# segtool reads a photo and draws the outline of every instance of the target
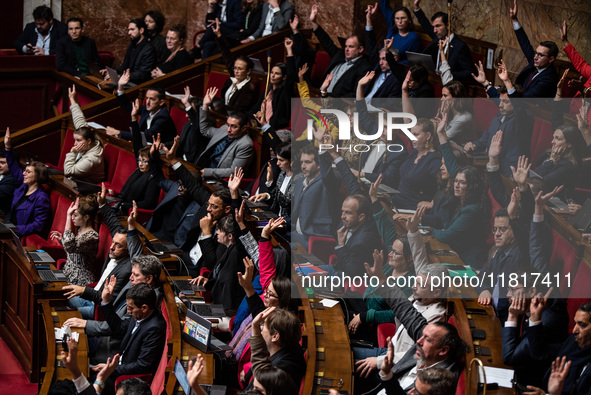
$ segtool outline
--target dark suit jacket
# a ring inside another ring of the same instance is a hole
[[[382,72],[379,63],[379,52],[377,47],[377,43],[374,30],[366,31],[366,47],[372,64],[375,64],[374,70],[376,74],[370,83],[364,88],[364,95],[367,96],[372,90],[374,85],[378,80]],[[375,93],[372,99],[375,98],[400,98],[402,93],[401,88],[403,79],[400,80],[398,75],[391,70],[389,75]]]
[[[240,0],[227,0],[226,7],[226,21],[221,23],[221,31],[224,36],[237,33],[244,25],[245,15],[242,10],[242,5]],[[206,21],[213,20],[216,18],[221,18],[221,3],[216,3],[213,12],[206,15]]]
[[[272,33],[285,29],[289,26],[289,22],[293,17],[294,12],[295,8],[293,4],[286,0],[282,0],[279,6],[280,10],[273,15],[273,18],[271,23],[272,27]],[[256,39],[261,37],[264,31],[266,18],[268,13],[270,9],[269,4],[265,2],[262,9],[261,18],[258,29],[251,35]]]
[[[145,37],[138,45],[130,43],[126,51],[124,60],[121,66],[116,69],[118,74],[121,75],[126,69],[130,69],[130,83],[139,84],[151,80],[151,71],[155,68],[157,60],[156,53],[153,47]]]
[[[454,80],[472,80],[471,73],[477,73],[470,53],[469,47],[460,39],[455,35],[449,45],[448,61]],[[414,11],[414,14],[425,31],[433,40],[423,52],[432,56],[434,63],[436,63],[439,50],[438,44],[439,40],[435,34],[433,27],[430,22],[421,9]]]
[[[336,83],[332,92],[332,96],[339,97],[355,97],[357,85],[358,81],[369,71],[373,68],[369,61],[365,56],[361,56],[350,69],[346,71]],[[335,67],[346,61],[345,55],[343,49],[337,47],[327,33],[319,26],[314,33],[323,47],[329,55],[331,59],[326,72],[325,76],[332,72]]]
[[[14,190],[21,184],[9,173],[6,173],[0,183],[0,210],[4,211],[9,217],[11,212],[12,202],[14,194]]]
[[[516,78],[515,83],[521,85],[524,90],[523,97],[544,97],[553,98],[556,93],[559,76],[553,63],[550,63],[548,67],[533,79],[528,86],[527,82],[535,69],[533,64],[535,52],[523,28],[519,28],[515,33],[521,48],[529,63],[520,73]]]
[[[140,122],[132,122],[132,127],[138,127],[139,132],[144,132],[146,138],[148,142],[152,142],[152,137],[157,135],[157,133],[161,133],[161,141],[164,143],[172,142],[177,134],[176,127],[167,109],[164,105],[152,120],[150,129],[147,126],[147,119],[150,113],[143,104],[140,108]],[[131,112],[132,108],[132,104],[125,94],[116,96],[120,107],[126,111]],[[121,131],[121,137],[128,140],[132,140],[133,136],[131,132]],[[134,149],[141,148],[134,145]]]
[[[372,262],[374,249],[379,250],[383,248],[378,230],[371,214],[360,227],[354,231],[349,240],[341,247],[334,248],[337,256],[338,260],[334,268],[350,276],[363,276],[365,272],[364,262]]]
[[[166,323],[159,309],[154,309],[151,315],[144,320],[136,331],[132,334],[133,329],[136,325],[136,321],[133,317],[128,320],[123,320],[117,315],[113,304],[101,305],[101,309],[111,329],[113,336],[123,337],[120,350],[121,356],[120,364],[116,369],[114,374],[119,375],[155,373],[157,369],[162,356],[166,339]]]
[[[87,65],[93,63],[100,67],[100,61],[96,45],[94,40],[83,35],[79,43],[74,43],[68,35],[59,40],[56,53],[56,63],[58,71],[61,71],[76,76],[81,74],[77,67],[77,60],[76,56],[75,45],[79,45],[83,48]]]
[[[21,54],[27,54],[22,52],[22,47],[29,43],[34,46],[37,44],[37,34],[35,30],[36,28],[35,22],[31,22],[26,25],[23,31],[14,42],[15,49]],[[49,55],[54,55],[56,52],[58,41],[63,37],[68,37],[67,28],[66,24],[56,19],[53,19],[53,26],[50,32],[50,50]]]

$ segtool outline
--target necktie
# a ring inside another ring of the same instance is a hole
[[[136,323],[133,329],[132,330],[132,334],[134,334],[136,332],[140,325],[140,322],[138,321],[136,321]]]
[[[210,168],[217,168],[219,163],[219,161],[224,151],[229,144],[230,144],[231,140],[229,137],[226,137],[223,139],[216,145],[211,157],[211,161]]]
[[[526,84],[525,85],[525,89],[527,89],[531,83],[532,81],[539,72],[536,68],[530,75],[530,76]]]

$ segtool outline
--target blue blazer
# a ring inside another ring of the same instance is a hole
[[[472,80],[471,74],[477,72],[472,59],[469,47],[460,39],[455,34],[449,45],[448,61],[454,80]],[[439,50],[438,44],[439,40],[435,34],[433,27],[430,22],[421,9],[413,12],[424,30],[433,40],[423,52],[432,56],[434,63],[436,63]]]

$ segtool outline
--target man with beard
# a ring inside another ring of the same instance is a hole
[[[35,8],[33,12],[34,21],[26,25],[24,30],[14,42],[15,49],[21,54],[48,55],[52,55],[56,53],[57,43],[61,38],[67,36],[67,29],[66,24],[53,18],[52,8],[42,5]]]
[[[427,323],[445,322],[446,306],[446,300],[444,296],[446,289],[432,285],[430,278],[437,277],[442,278],[445,272],[445,268],[437,263],[423,266],[419,271],[416,282],[412,288],[413,295],[405,301],[419,314],[428,328]],[[407,328],[405,323],[396,315],[397,331],[391,340],[395,351],[393,358],[397,370],[411,369],[414,364],[414,355],[422,345],[419,341],[415,346],[416,340],[413,336],[413,326]],[[363,348],[353,348],[354,354],[359,375],[368,378],[373,385],[379,381],[375,370],[382,369],[387,350],[386,348],[367,349]]]
[[[155,68],[156,64],[156,53],[152,46],[144,36],[146,27],[145,22],[141,19],[137,18],[130,21],[128,28],[128,34],[130,38],[130,43],[127,49],[123,63],[116,71],[120,76],[125,70],[130,69],[130,83],[139,84],[151,79],[151,70]],[[106,69],[100,70],[103,75],[108,75]]]
[[[401,388],[406,391],[414,387],[419,371],[436,367],[451,371],[455,376],[456,383],[465,365],[465,356],[469,349],[466,343],[460,338],[456,328],[451,324],[444,322],[435,322],[429,323],[425,318],[404,295],[398,287],[381,287],[375,294],[385,300],[388,304],[416,344],[407,351],[402,358],[395,363],[392,369],[392,373],[399,383]],[[358,368],[362,376],[370,372],[374,367],[363,361]],[[374,384],[378,380],[375,373]]]
[[[71,18],[67,20],[68,33],[68,37],[63,37],[58,43],[56,57],[57,70],[76,76],[79,75],[86,75],[90,74],[90,69],[89,64],[92,63],[98,65],[100,61],[96,45],[94,40],[82,35],[84,31],[82,18]]]

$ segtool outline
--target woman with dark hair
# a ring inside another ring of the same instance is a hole
[[[544,192],[552,191],[556,186],[564,185],[566,189],[564,192],[568,198],[573,198],[575,186],[577,179],[579,166],[586,149],[585,141],[577,128],[569,125],[562,125],[553,132],[552,147],[539,157],[535,170],[536,174],[542,177],[544,181]]]
[[[412,21],[412,15],[410,11],[407,7],[401,6],[392,11],[388,0],[380,0],[379,4],[388,27],[387,39],[393,38],[392,46],[398,50],[399,56],[399,61],[403,61],[406,62],[406,51],[417,52],[421,51],[420,39],[414,29],[414,25]]]
[[[155,49],[157,60],[157,64],[168,57],[169,53],[167,47],[165,38],[160,34],[163,30],[165,23],[165,18],[163,14],[156,10],[150,10],[144,14],[143,18],[146,25],[146,30],[144,35]]]
[[[157,205],[160,192],[160,188],[156,179],[150,170],[149,159],[150,161],[150,145],[142,148],[138,151],[137,158],[138,167],[129,177],[122,188],[119,194],[120,201],[117,205],[122,215],[128,215],[129,209],[133,207],[133,201],[135,201],[138,208],[153,210]]]
[[[439,123],[439,127],[443,127],[448,139],[450,140],[456,149],[460,149],[468,142],[472,140],[473,122],[473,116],[471,111],[470,102],[464,84],[458,81],[451,81],[442,88],[441,104],[437,118],[444,122]]]
[[[64,175],[69,176],[93,183],[99,183],[104,181],[105,176],[104,172],[103,153],[103,144],[96,136],[95,132],[89,127],[77,101],[75,86],[68,90],[70,105],[70,110],[72,114],[72,118],[75,128],[74,137],[75,143],[70,152],[66,156],[64,162]]]
[[[415,136],[416,140],[412,141],[413,149],[410,154],[401,165],[400,172],[399,194],[394,195],[392,200],[396,208],[409,209],[416,209],[418,203],[422,201],[428,201],[432,199],[437,189],[436,178],[441,165],[441,155],[436,148],[437,140],[433,137],[434,131],[432,122],[428,119],[420,118],[417,122],[416,126],[411,129],[411,133]]]
[[[256,112],[255,117],[261,125],[268,123],[276,130],[289,127],[291,114],[291,99],[293,95],[293,87],[296,77],[296,73],[295,58],[293,52],[293,42],[290,38],[286,38],[284,43],[286,50],[286,64],[281,63],[277,63],[272,67],[269,82],[269,88],[266,97],[261,96],[257,104],[253,107],[252,112]]]
[[[169,28],[166,38],[166,47],[170,53],[167,58],[157,65],[157,66],[151,73],[152,78],[157,78],[171,72],[189,65],[193,64],[194,60],[190,54],[183,47],[187,34],[185,25],[181,24],[176,24]]]
[[[468,166],[459,170],[453,179],[453,188],[449,189],[446,197],[440,206],[440,216],[431,216],[430,220],[424,217],[423,224],[433,227],[433,236],[442,242],[450,245],[453,250],[457,252],[463,262],[479,269],[487,261],[486,227],[489,220],[488,215],[488,197],[485,190],[482,173],[476,167]]]
[[[291,143],[284,143],[279,146],[276,153],[278,166],[281,171],[276,183],[273,185],[273,169],[270,162],[267,166],[267,178],[266,185],[271,188],[269,193],[260,193],[249,198],[249,200],[257,202],[264,201],[269,201],[271,211],[286,218],[289,221],[294,182],[292,177],[291,156]]]
[[[57,231],[50,232],[50,238],[58,240],[63,246],[67,254],[67,260],[63,268],[64,273],[68,278],[68,283],[75,285],[85,286],[96,281],[93,271],[93,267],[98,249],[99,240],[99,236],[93,227],[95,218],[98,211],[98,203],[95,195],[91,195],[81,198],[77,198],[75,202],[71,204],[67,212],[65,227],[63,235]],[[72,231],[72,225],[78,228],[76,234]]]
[[[49,224],[50,208],[50,201],[46,191],[41,184],[46,183],[49,177],[48,171],[46,167],[43,163],[35,161],[30,162],[23,171],[19,166],[18,160],[15,156],[12,147],[9,127],[7,128],[4,140],[5,155],[10,172],[20,186],[15,189],[12,201],[12,207],[7,220],[16,225],[16,233],[20,238],[33,234],[38,234],[43,237],[47,236],[47,228]]]

